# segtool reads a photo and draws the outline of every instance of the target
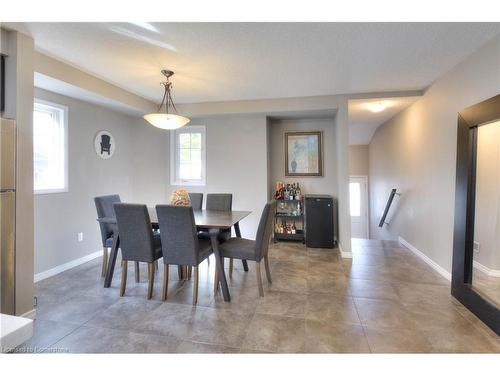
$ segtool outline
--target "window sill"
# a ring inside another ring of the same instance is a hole
[[[205,186],[207,182],[203,181],[171,181],[171,185],[174,186]]]
[[[34,195],[44,195],[62,193],[67,193],[68,191],[68,189],[66,188],[64,189],[59,189],[41,190],[36,190],[34,191]]]

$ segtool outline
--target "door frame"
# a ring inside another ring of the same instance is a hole
[[[368,239],[370,238],[370,234],[369,213],[370,206],[369,201],[369,186],[368,184],[369,180],[369,176],[367,175],[349,175],[349,183],[351,178],[356,178],[363,179],[365,184],[365,191],[364,193],[366,205],[365,213],[366,229],[366,238]],[[352,237],[352,232],[351,234],[351,239]]]

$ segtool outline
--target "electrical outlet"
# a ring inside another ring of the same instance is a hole
[[[83,232],[79,232],[78,235],[77,240],[78,238],[78,242],[82,242],[83,240]]]
[[[479,253],[480,251],[480,243],[476,241],[474,241],[473,248],[474,253]]]

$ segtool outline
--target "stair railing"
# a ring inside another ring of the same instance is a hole
[[[396,195],[400,196],[402,194],[398,193],[397,194],[397,189],[392,189],[388,200],[382,216],[379,223],[378,227],[383,227],[384,224],[388,224],[386,225],[390,224],[386,222],[386,219],[391,206],[395,196]]]

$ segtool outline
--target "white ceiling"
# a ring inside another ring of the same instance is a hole
[[[162,96],[160,68],[174,69],[174,98],[178,103],[324,95],[333,94],[422,89],[494,36],[500,32],[500,24],[413,23],[156,23],[139,26],[130,23],[7,23],[6,26],[31,34],[34,38],[37,49],[127,90],[157,102]]]
[[[369,144],[377,128],[420,98],[416,95],[411,97],[386,98],[378,99],[361,99],[349,100],[348,105],[349,133],[349,144],[354,145]],[[374,113],[369,110],[369,106],[374,103],[381,103],[386,106],[386,109],[380,112]]]

